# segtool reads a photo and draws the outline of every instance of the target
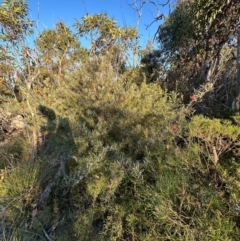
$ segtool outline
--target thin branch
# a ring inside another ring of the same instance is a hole
[[[137,12],[138,16],[137,22],[136,25],[137,30],[138,28],[142,14],[142,10],[145,3],[141,1],[140,2],[140,6],[138,7],[137,1],[139,0],[135,0],[134,3],[128,3],[129,6]]]
[[[138,16],[137,24],[137,28],[138,28],[140,21],[140,19],[142,15],[143,7],[148,4],[150,4],[154,6],[157,11],[157,15],[154,17],[152,18],[154,19],[150,24],[146,25],[146,29],[147,29],[153,24],[158,21],[164,19],[165,21],[166,16],[160,11],[160,7],[164,7],[168,5],[169,5],[170,8],[170,0],[166,0],[166,2],[164,3],[160,3],[156,0],[157,1],[145,0],[134,0],[134,2],[132,3],[128,3],[129,6],[137,12]],[[152,40],[155,40],[157,33],[159,29],[158,27],[158,29],[154,35],[154,39]]]
[[[165,21],[166,17],[164,14],[162,14],[158,16],[154,18],[154,19],[150,24],[146,25],[146,29],[148,29],[151,25],[160,20],[164,19]]]

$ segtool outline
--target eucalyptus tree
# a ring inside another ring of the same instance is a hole
[[[159,27],[157,37],[162,53],[162,59],[168,63],[171,67],[168,75],[169,79],[177,79],[180,81],[176,84],[189,98],[194,89],[207,82],[212,84],[211,86],[215,85],[217,81],[222,78],[229,79],[223,65],[232,61],[231,54],[235,55],[236,49],[233,43],[236,42],[236,29],[239,24],[240,5],[240,1],[228,0],[224,1],[220,0],[191,0],[189,1],[178,1],[176,8],[169,16],[163,25]],[[237,95],[236,87],[233,95]]]
[[[91,15],[84,16],[81,21],[77,20],[74,26],[77,30],[79,37],[84,37],[82,36],[88,37],[91,44],[90,48],[90,52],[91,56],[107,56],[107,58],[111,63],[112,67],[118,72],[126,61],[130,50],[133,57],[136,53],[136,40],[138,37],[136,29],[131,27],[122,27],[118,26],[117,22],[109,17],[105,12],[101,14]]]
[[[73,68],[75,63],[79,62],[81,58],[82,58],[88,53],[85,49],[81,47],[79,40],[77,38],[66,25],[62,22],[57,22],[55,29],[49,29],[44,31],[37,37],[36,42],[36,46],[39,52],[39,60],[43,69],[47,70],[48,73],[56,76],[56,79],[59,85],[62,77],[65,72]]]
[[[27,37],[33,33],[33,21],[28,18],[28,5],[26,1],[22,0],[3,0],[0,6],[0,63],[0,67],[1,77],[7,85],[14,81],[13,76],[16,68],[22,69],[27,64],[29,70],[29,59],[34,60],[33,56],[30,53],[28,48],[26,48],[26,43]],[[26,84],[30,81],[26,76],[25,82]]]

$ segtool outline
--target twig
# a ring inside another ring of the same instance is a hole
[[[45,236],[48,241],[53,241],[53,240],[48,234],[44,228],[42,224],[39,220],[37,220],[40,225],[41,225],[42,229],[43,232]]]
[[[50,236],[49,238],[49,236],[44,228],[42,227],[43,232],[48,241],[52,241],[53,239],[52,240]]]

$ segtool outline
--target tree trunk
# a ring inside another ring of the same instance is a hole
[[[236,110],[239,110],[240,104],[240,25],[238,25],[236,30],[237,34],[237,77],[236,94]]]

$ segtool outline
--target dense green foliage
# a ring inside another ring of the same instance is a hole
[[[193,59],[192,49],[185,46],[191,38],[198,40],[199,36],[185,34],[185,25],[177,28],[180,32],[174,32],[179,15],[188,23],[199,27],[194,34],[198,35],[203,23],[203,19],[188,21],[193,15],[179,5],[166,21],[160,30],[165,33],[160,41],[164,48],[157,50],[153,49],[150,42],[145,50],[141,50],[141,64],[132,66],[126,63],[126,56],[132,51],[132,58],[138,48],[136,30],[131,28],[122,28],[105,14],[84,17],[81,21],[75,22],[76,34],[91,36],[92,45],[90,49],[83,48],[75,34],[62,22],[58,23],[55,29],[44,30],[37,38],[34,52],[24,45],[24,41],[19,42],[20,58],[15,59],[10,51],[5,60],[18,62],[18,70],[14,79],[11,66],[1,75],[0,92],[0,196],[0,240],[6,241],[13,240],[72,240],[151,241],[190,240],[212,241],[240,240],[240,203],[240,170],[238,149],[240,145],[240,113],[229,110],[234,94],[236,70],[229,74],[230,83],[226,85],[226,67],[232,63],[228,57],[229,46],[222,47],[222,58],[217,73],[207,84],[197,74],[191,77],[193,60],[186,57],[179,69],[177,56],[185,53]],[[4,1],[3,14],[9,4],[17,3],[25,9],[17,18],[26,19],[27,7],[24,1]],[[192,10],[209,7],[207,1],[187,1],[186,4],[197,3]],[[205,25],[211,24],[213,33],[216,15],[207,16]],[[224,104],[226,108],[222,109],[223,103],[213,99],[213,96],[221,98],[229,93],[229,98]],[[1,25],[9,21],[2,13]],[[174,33],[178,34],[175,42],[169,40]],[[200,42],[195,48],[202,48],[199,54],[205,51]],[[14,86],[10,85],[10,80],[15,80]],[[182,82],[180,69],[184,74]],[[171,79],[171,75],[180,77]],[[198,106],[201,113],[196,113]],[[26,33],[21,33],[23,39]],[[28,27],[33,26],[30,21]],[[3,47],[5,42],[0,42]]]
[[[237,55],[236,47],[237,43],[237,27],[239,23],[240,4],[239,1],[221,1],[191,0],[189,1],[180,1],[175,9],[158,31],[158,39],[161,51],[160,58],[166,65],[171,67],[167,73],[167,85],[165,82],[166,78],[161,78],[162,86],[167,86],[167,89],[175,90],[183,94],[184,102],[188,102],[191,95],[195,94],[197,98],[199,97],[195,90],[200,88],[204,89],[201,96],[199,103],[204,114],[210,116],[221,117],[224,115],[229,115],[231,104],[233,100],[238,94],[236,77],[237,77],[236,71]],[[154,56],[159,58],[159,54]],[[217,106],[215,111],[212,109]]]

